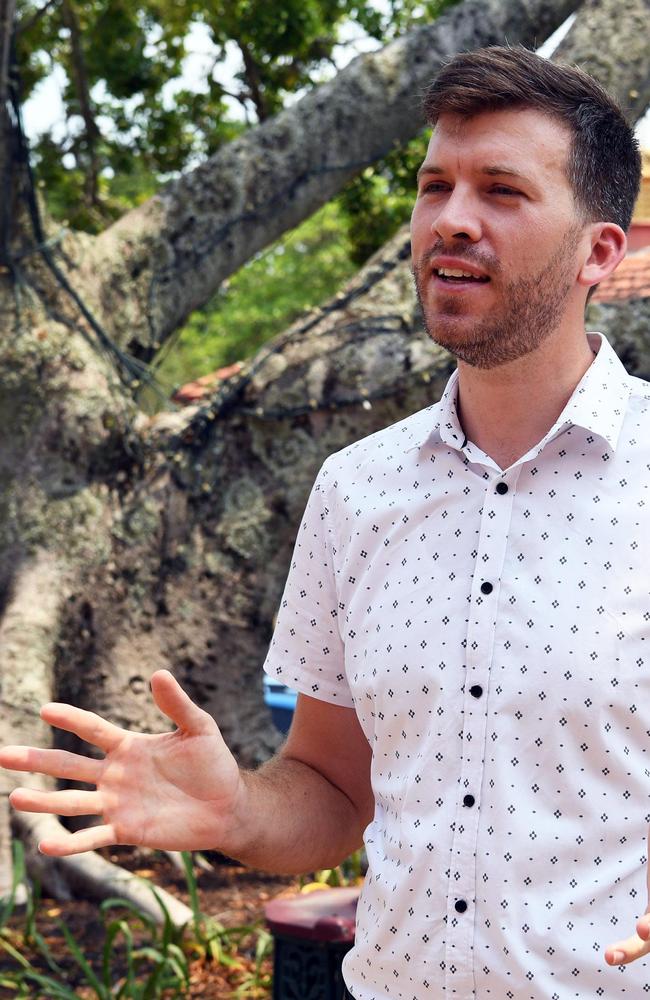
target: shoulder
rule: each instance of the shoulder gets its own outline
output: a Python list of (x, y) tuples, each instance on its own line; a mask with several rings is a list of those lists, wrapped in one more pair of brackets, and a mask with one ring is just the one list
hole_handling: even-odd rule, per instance
[(322, 467), (318, 480), (324, 489), (327, 485), (339, 485), (352, 482), (367, 474), (371, 470), (377, 471), (380, 467), (394, 466), (402, 461), (416, 461), (420, 449), (438, 424), (438, 402), (427, 407), (385, 428), (379, 430), (330, 455)]

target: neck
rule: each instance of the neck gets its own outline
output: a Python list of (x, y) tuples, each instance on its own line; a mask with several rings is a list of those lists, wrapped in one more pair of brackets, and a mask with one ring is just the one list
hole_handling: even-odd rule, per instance
[(503, 469), (508, 468), (540, 441), (557, 420), (577, 385), (593, 361), (593, 352), (583, 331), (570, 340), (563, 334), (550, 335), (537, 350), (508, 364), (492, 369), (477, 369), (459, 360), (458, 416), (466, 438), (488, 455)]

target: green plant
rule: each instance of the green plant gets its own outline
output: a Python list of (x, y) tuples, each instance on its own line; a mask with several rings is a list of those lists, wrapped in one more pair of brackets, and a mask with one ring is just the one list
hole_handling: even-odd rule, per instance
[[(56, 961), (44, 937), (38, 929), (39, 886), (29, 888), (23, 923), (20, 929), (8, 925), (14, 912), (17, 886), (26, 880), (22, 845), (16, 841), (13, 845), (13, 877), (11, 895), (0, 904), (0, 948), (13, 963), (14, 968), (0, 973), (0, 987), (14, 992), (17, 998), (72, 1000), (79, 997), (79, 989), (98, 1000), (166, 1000), (189, 995), (191, 961), (195, 959), (218, 964), (237, 973), (239, 981), (233, 996), (266, 997), (270, 988), (270, 976), (265, 967), (272, 945), (271, 937), (265, 929), (257, 925), (228, 928), (202, 913), (191, 855), (183, 854), (183, 861), (193, 917), (184, 927), (175, 927), (156, 887), (150, 887), (161, 910), (163, 920), (158, 923), (132, 903), (118, 898), (107, 899), (98, 907), (105, 931), (100, 965), (93, 963), (64, 921), (56, 921), (65, 945), (66, 970)], [(253, 964), (242, 962), (241, 950), (254, 948)], [(75, 966), (75, 989), (70, 986), (70, 964)]]
[[(151, 887), (163, 914), (163, 921), (160, 926), (132, 904), (117, 898), (104, 901), (99, 908), (106, 926), (101, 970), (97, 972), (70, 930), (63, 921), (57, 921), (69, 955), (78, 968), (77, 983), (92, 990), (97, 1000), (153, 1000), (164, 995), (169, 998), (185, 995), (189, 984), (189, 961), (181, 945), (184, 930), (174, 926), (158, 893)], [(14, 943), (4, 938), (0, 943), (18, 966), (17, 970), (4, 974), (0, 985), (19, 991), (18, 996), (28, 995), (66, 1000), (73, 1000), (80, 995), (66, 984), (70, 977), (54, 959), (48, 946), (36, 927), (38, 892), (30, 892), (22, 941), (17, 934)], [(149, 938), (146, 944), (135, 948), (132, 924), (122, 916), (110, 920), (110, 915), (115, 908), (127, 911), (131, 919), (142, 926)], [(115, 945), (119, 937), (123, 937), (125, 973), (118, 973), (114, 966)], [(44, 959), (51, 974), (44, 974), (22, 952), (27, 949)], [(35, 994), (32, 987), (41, 988)]]
[[(271, 934), (260, 924), (245, 925), (237, 927), (226, 928), (221, 923), (202, 913), (199, 903), (198, 888), (191, 854), (183, 851), (182, 858), (193, 917), (192, 927), (193, 937), (190, 948), (200, 956), (234, 970), (238, 968), (243, 972), (243, 977), (235, 990), (234, 996), (251, 998), (267, 996), (271, 988), (271, 975), (265, 971), (264, 963), (271, 956), (273, 943)], [(244, 944), (252, 938), (255, 942), (254, 968), (243, 971), (239, 954)]]
[(311, 882), (326, 885), (331, 887), (352, 886), (360, 884), (363, 879), (367, 865), (364, 848), (360, 848), (349, 856), (336, 867), (324, 869), (315, 872)]

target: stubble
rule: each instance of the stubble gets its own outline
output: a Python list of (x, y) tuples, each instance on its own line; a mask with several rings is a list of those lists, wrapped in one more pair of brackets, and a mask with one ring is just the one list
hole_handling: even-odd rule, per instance
[[(427, 333), (433, 341), (451, 352), (455, 357), (477, 368), (490, 369), (515, 360), (537, 349), (559, 326), (574, 282), (571, 265), (581, 230), (576, 224), (568, 230), (557, 249), (542, 269), (535, 275), (510, 281), (504, 280), (498, 261), (467, 246), (456, 244), (455, 248), (432, 247), (421, 261), (413, 267), (416, 291)], [(423, 291), (430, 274), (429, 259), (444, 252), (485, 268), (492, 279), (501, 282), (501, 307), (488, 316), (477, 320), (472, 328), (459, 334), (459, 321), (454, 318), (463, 315), (463, 302), (451, 294), (435, 316), (428, 315)]]

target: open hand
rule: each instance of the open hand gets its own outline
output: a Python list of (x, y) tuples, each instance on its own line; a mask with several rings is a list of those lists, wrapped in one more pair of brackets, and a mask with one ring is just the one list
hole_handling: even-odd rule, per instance
[(58, 857), (116, 844), (140, 845), (167, 850), (226, 849), (230, 833), (237, 824), (237, 808), (245, 790), (236, 761), (228, 749), (213, 718), (194, 703), (168, 671), (157, 671), (150, 680), (156, 706), (178, 727), (174, 732), (152, 735), (134, 733), (111, 724), (96, 714), (66, 704), (52, 703), (43, 706), (41, 716), (47, 723), (75, 734), (105, 753), (103, 760), (59, 750), (9, 746), (0, 750), (0, 765), (11, 770), (37, 772), (62, 779), (93, 784), (96, 790), (67, 789), (53, 792), (18, 787), (10, 794), (11, 805), (20, 810), (68, 816), (101, 815), (103, 824), (45, 840), (39, 845), (41, 852)]

